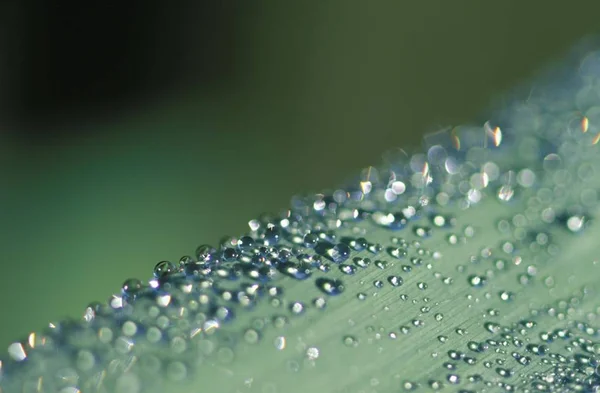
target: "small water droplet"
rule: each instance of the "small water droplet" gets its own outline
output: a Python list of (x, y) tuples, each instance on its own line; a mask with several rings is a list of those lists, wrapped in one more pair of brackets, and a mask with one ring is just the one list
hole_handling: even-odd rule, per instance
[(303, 303), (298, 301), (297, 301), (290, 304), (289, 308), (292, 313), (297, 315), (301, 314), (305, 311), (305, 307)]
[(467, 279), (469, 284), (473, 287), (477, 287), (478, 288), (484, 286), (486, 283), (486, 279), (484, 276), (476, 275), (470, 275)]
[(260, 337), (259, 332), (254, 329), (247, 329), (244, 334), (244, 341), (250, 344), (255, 344), (259, 341)]
[(345, 346), (350, 347), (357, 347), (358, 345), (358, 341), (354, 336), (348, 335), (343, 337), (343, 342)]
[(303, 243), (305, 247), (312, 248), (316, 247), (317, 244), (319, 240), (319, 236), (313, 233), (309, 233), (305, 235), (303, 239)]
[(215, 249), (209, 245), (205, 244), (199, 246), (196, 250), (196, 256), (198, 261), (201, 262), (207, 262), (211, 260), (212, 255), (215, 251)]
[(498, 295), (501, 300), (506, 302), (511, 301), (513, 300), (514, 296), (515, 295), (511, 292), (507, 291), (500, 291)]
[(122, 288), (123, 294), (127, 296), (134, 297), (141, 291), (142, 291), (144, 287), (142, 282), (138, 279), (127, 279), (122, 286)]
[(176, 267), (175, 266), (172, 262), (166, 261), (161, 261), (155, 265), (153, 273), (156, 278), (161, 279), (159, 278), (164, 278), (173, 273), (177, 271)]
[(250, 251), (254, 247), (254, 243), (255, 243), (253, 238), (249, 236), (244, 236), (239, 239), (237, 243), (237, 247), (242, 251)]
[(315, 299), (314, 298), (312, 302), (314, 306), (320, 310), (323, 310), (326, 306), (327, 308), (327, 300), (324, 299), (326, 298), (320, 297), (319, 297)]
[(404, 258), (406, 257), (408, 253), (406, 249), (403, 247), (398, 247), (396, 248), (390, 248), (389, 250), (389, 254), (395, 258), (400, 259)]
[(356, 270), (356, 266), (343, 264), (339, 266), (340, 269), (344, 274), (351, 275), (355, 274), (357, 269)]
[(402, 277), (398, 276), (389, 276), (388, 279), (388, 281), (392, 286), (397, 287), (402, 285), (403, 284), (403, 280)]
[(308, 359), (313, 360), (317, 359), (319, 357), (320, 353), (318, 348), (314, 347), (309, 347), (306, 352), (306, 355)]
[(344, 290), (344, 285), (342, 281), (337, 279), (330, 279), (321, 277), (315, 280), (316, 286), (323, 292), (328, 295), (334, 296), (341, 294)]

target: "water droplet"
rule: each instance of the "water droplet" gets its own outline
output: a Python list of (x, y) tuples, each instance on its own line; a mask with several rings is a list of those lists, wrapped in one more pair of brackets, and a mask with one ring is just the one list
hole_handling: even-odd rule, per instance
[(347, 260), (350, 254), (351, 250), (345, 243), (340, 243), (328, 249), (326, 253), (331, 260), (336, 263), (341, 263)]
[(418, 226), (420, 227), (415, 227), (414, 230), (415, 235), (421, 238), (431, 237), (431, 229), (427, 227), (422, 227)]
[(512, 301), (514, 297), (514, 295), (512, 292), (506, 291), (500, 291), (498, 295), (501, 300), (504, 301), (509, 302), (507, 301)]
[(297, 301), (290, 304), (289, 308), (292, 313), (298, 315), (304, 313), (305, 309), (305, 307), (303, 303)]
[(245, 252), (249, 251), (253, 249), (255, 243), (253, 238), (249, 236), (244, 236), (239, 239), (237, 243), (237, 247), (242, 251), (246, 251)]
[(375, 244), (370, 244), (367, 249), (367, 250), (373, 254), (377, 255), (378, 254), (383, 250), (383, 246), (382, 245), (378, 243), (373, 243)]
[(405, 228), (408, 223), (408, 219), (402, 212), (396, 213), (392, 213), (374, 212), (371, 216), (374, 222), (379, 225), (392, 230), (401, 230)]
[(305, 263), (299, 263), (285, 262), (278, 265), (278, 270), (282, 273), (290, 277), (294, 278), (298, 280), (304, 280), (311, 277), (312, 273), (311, 266)]
[(264, 234), (265, 245), (273, 245), (278, 243), (280, 238), (280, 227), (277, 226), (272, 224), (268, 224)]
[(322, 297), (319, 297), (313, 300), (313, 305), (318, 309), (323, 309), (326, 307), (327, 303), (326, 299)]
[(207, 262), (211, 260), (212, 259), (212, 255), (216, 250), (212, 247), (209, 245), (203, 244), (205, 245), (200, 245), (196, 250), (196, 256), (198, 261), (201, 262)]
[(404, 258), (406, 257), (408, 253), (406, 249), (403, 247), (398, 247), (396, 248), (390, 248), (389, 250), (389, 254), (395, 258), (400, 259)]
[(244, 341), (250, 344), (255, 344), (259, 341), (260, 337), (259, 332), (254, 329), (247, 329), (244, 334)]
[(275, 338), (274, 343), (275, 348), (279, 350), (282, 350), (286, 348), (286, 338), (283, 336), (279, 336)]
[(166, 261), (162, 261), (155, 265), (154, 270), (153, 272), (155, 277), (159, 279), (164, 278), (173, 273), (177, 271), (176, 267), (175, 266), (172, 262)]
[(461, 328), (458, 328), (455, 330), (457, 334), (462, 336), (468, 333), (467, 332), (466, 330)]
[(384, 270), (387, 266), (387, 262), (382, 260), (376, 260), (374, 263), (374, 265), (380, 269)]
[(319, 240), (319, 236), (313, 233), (309, 233), (305, 235), (303, 239), (303, 243), (305, 247), (312, 248), (316, 247), (317, 244)]
[(355, 240), (354, 246), (353, 246), (356, 251), (361, 251), (367, 248), (369, 244), (367, 240), (363, 237), (360, 237)]
[(353, 260), (355, 264), (355, 265), (361, 268), (366, 268), (371, 264), (371, 260), (369, 258), (357, 257)]
[(348, 335), (343, 337), (343, 342), (345, 346), (350, 347), (357, 347), (358, 345), (358, 341), (354, 336)]
[(352, 275), (356, 273), (356, 269), (357, 271), (356, 266), (343, 264), (339, 266), (340, 270), (341, 271), (346, 274), (348, 275)]
[(422, 320), (417, 319), (413, 319), (412, 322), (412, 324), (416, 327), (421, 327), (425, 325), (424, 321)]
[(484, 276), (476, 275), (470, 275), (467, 279), (469, 284), (473, 287), (477, 287), (478, 288), (484, 286), (486, 283), (486, 279)]
[(566, 225), (569, 230), (570, 231), (574, 233), (580, 232), (584, 228), (585, 218), (586, 217), (580, 216), (575, 215), (570, 217), (566, 220)]
[(122, 290), (124, 295), (132, 297), (135, 297), (138, 293), (142, 291), (144, 287), (142, 282), (140, 280), (136, 279), (127, 279), (122, 286)]
[(403, 280), (402, 277), (398, 276), (389, 276), (388, 279), (388, 281), (392, 286), (397, 287), (402, 285), (403, 284)]
[(239, 256), (238, 250), (228, 247), (223, 250), (222, 255), (223, 260), (227, 262), (231, 262), (237, 260)]
[(344, 290), (344, 286), (341, 280), (325, 278), (321, 277), (315, 280), (316, 286), (324, 293), (332, 296), (341, 294)]

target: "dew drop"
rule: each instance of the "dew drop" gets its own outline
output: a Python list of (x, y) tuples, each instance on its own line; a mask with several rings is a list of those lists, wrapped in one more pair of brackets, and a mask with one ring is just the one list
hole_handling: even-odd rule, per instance
[(272, 224), (268, 224), (267, 228), (265, 230), (264, 236), (265, 244), (270, 246), (278, 243), (280, 238), (280, 227), (277, 226)]
[(307, 279), (312, 276), (312, 271), (310, 265), (306, 263), (301, 263), (285, 262), (278, 265), (278, 270), (282, 273), (290, 277), (294, 278), (298, 280), (303, 280)]
[(354, 336), (348, 335), (343, 337), (343, 342), (345, 346), (350, 347), (357, 347), (358, 345), (358, 341)]
[(237, 247), (242, 251), (249, 251), (253, 249), (255, 243), (253, 238), (249, 236), (244, 236), (239, 239), (237, 243)]
[(176, 267), (175, 266), (172, 262), (166, 261), (161, 261), (155, 265), (153, 273), (155, 277), (159, 279), (164, 278), (173, 273), (177, 271)]
[(309, 233), (305, 235), (303, 239), (303, 243), (305, 247), (312, 248), (316, 247), (317, 244), (319, 240), (319, 236), (313, 233)]
[(511, 292), (507, 291), (500, 291), (498, 294), (499, 298), (503, 301), (508, 302), (513, 300), (514, 296), (515, 295)]
[(305, 312), (305, 307), (303, 303), (298, 301), (295, 302), (291, 303), (289, 307), (290, 311), (294, 314), (299, 315)]
[(397, 248), (392, 248), (389, 250), (389, 254), (395, 258), (400, 259), (404, 258), (406, 257), (408, 253), (406, 249), (403, 247), (399, 247)]
[(286, 338), (283, 336), (279, 336), (275, 338), (274, 343), (275, 348), (279, 350), (282, 350), (286, 348)]
[(255, 344), (259, 341), (260, 337), (259, 332), (254, 329), (247, 329), (244, 334), (244, 341), (249, 344)]
[(318, 297), (313, 300), (313, 305), (318, 309), (323, 309), (326, 307), (327, 303), (326, 299), (322, 297)]
[(143, 284), (140, 280), (136, 279), (127, 279), (122, 286), (122, 291), (124, 295), (128, 296), (133, 297), (139, 293), (143, 288)]
[(351, 275), (355, 274), (357, 270), (355, 266), (351, 265), (343, 264), (339, 266), (340, 269), (344, 274)]
[(344, 290), (344, 285), (342, 281), (337, 279), (331, 279), (321, 277), (315, 280), (316, 286), (323, 292), (328, 295), (333, 296), (341, 294)]
[(223, 250), (222, 255), (223, 260), (227, 262), (231, 262), (237, 260), (239, 256), (238, 250), (234, 249), (235, 248), (228, 247)]
[(355, 265), (361, 268), (366, 268), (371, 264), (371, 260), (369, 258), (357, 257), (353, 260), (355, 264)]
[(566, 225), (569, 231), (573, 232), (574, 233), (581, 232), (584, 227), (585, 219), (585, 217), (576, 215), (569, 217), (566, 221)]
[(306, 355), (308, 359), (313, 360), (317, 359), (319, 357), (320, 353), (319, 349), (315, 347), (309, 347), (306, 352)]
[(214, 248), (209, 245), (203, 244), (205, 245), (200, 245), (196, 250), (196, 256), (198, 261), (202, 262), (206, 262), (211, 260), (212, 254), (213, 253), (215, 252)]
[(403, 280), (402, 277), (398, 276), (389, 276), (388, 279), (388, 281), (392, 286), (397, 287), (402, 285), (403, 284)]
[(375, 266), (382, 270), (387, 268), (387, 262), (382, 260), (376, 260), (374, 263)]
[(335, 245), (331, 245), (330, 243), (319, 243), (316, 248), (319, 253), (328, 258), (333, 262), (337, 263), (341, 263), (347, 260), (350, 255), (351, 251), (348, 245), (343, 243), (339, 243)]
[(479, 288), (484, 286), (486, 283), (486, 279), (484, 276), (476, 275), (470, 275), (467, 279), (469, 284), (473, 287)]

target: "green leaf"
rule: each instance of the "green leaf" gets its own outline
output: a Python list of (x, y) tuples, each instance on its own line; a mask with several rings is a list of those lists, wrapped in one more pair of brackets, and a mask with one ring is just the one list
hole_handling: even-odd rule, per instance
[(598, 327), (600, 271), (597, 243), (600, 231), (594, 220), (598, 213), (598, 137), (600, 133), (600, 52), (580, 53), (580, 60), (569, 75), (551, 73), (553, 83), (539, 84), (481, 125), (456, 127), (427, 137), (425, 152), (407, 155), (400, 151), (386, 155), (385, 166), (366, 169), (345, 187), (321, 194), (294, 198), (289, 211), (251, 221), (248, 235), (225, 239), (216, 248), (199, 246), (196, 256), (183, 259), (179, 264), (161, 261), (149, 283), (129, 279), (109, 304), (90, 305), (83, 320), (66, 321), (9, 348), (10, 358), (2, 363), (1, 392), (178, 392), (201, 391), (232, 392), (387, 392), (407, 390), (484, 391), (597, 391), (600, 385)]

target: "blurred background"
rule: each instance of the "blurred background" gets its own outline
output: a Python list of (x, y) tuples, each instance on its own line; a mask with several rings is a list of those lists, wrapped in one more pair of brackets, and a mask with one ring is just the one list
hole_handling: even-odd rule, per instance
[(597, 18), (600, 3), (589, 1), (505, 1), (275, 2), (192, 1), (179, 3), (134, 1), (61, 3), (44, 1), (1, 2), (0, 9), (0, 339), (0, 349), (61, 317), (79, 317), (89, 301), (108, 299), (128, 277), (150, 278), (154, 263), (164, 259), (176, 261), (202, 243), (215, 243), (224, 235), (238, 235), (247, 230), (247, 221), (266, 211), (275, 212), (286, 207), (292, 195), (334, 187), (361, 168), (378, 162), (385, 149), (418, 145), (423, 133), (471, 121), (505, 90), (531, 77), (540, 67), (559, 58), (581, 38), (600, 29)]

